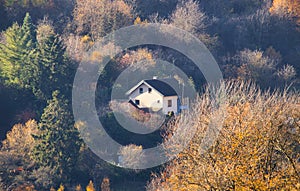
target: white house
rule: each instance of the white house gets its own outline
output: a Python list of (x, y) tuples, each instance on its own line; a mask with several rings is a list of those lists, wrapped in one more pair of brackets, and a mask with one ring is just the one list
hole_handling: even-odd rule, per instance
[(140, 109), (147, 109), (151, 110), (155, 112), (162, 111), (162, 113), (167, 114), (171, 112), (175, 114), (179, 113), (178, 107), (179, 109), (179, 101), (178, 96), (176, 92), (171, 86), (166, 83), (156, 79), (152, 79), (150, 80), (143, 80), (140, 82), (126, 93), (129, 97), (129, 101), (133, 104)]

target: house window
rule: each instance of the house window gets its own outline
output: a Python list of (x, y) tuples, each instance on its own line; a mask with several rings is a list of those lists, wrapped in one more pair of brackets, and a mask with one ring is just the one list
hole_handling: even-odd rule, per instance
[(143, 88), (140, 88), (139, 91), (139, 93), (143, 93)]
[(157, 100), (157, 103), (160, 103), (160, 100)]
[(140, 100), (135, 100), (135, 104), (138, 105), (140, 105)]
[(168, 107), (172, 107), (172, 100), (168, 100)]
[(152, 92), (152, 88), (148, 88), (148, 93), (151, 93)]

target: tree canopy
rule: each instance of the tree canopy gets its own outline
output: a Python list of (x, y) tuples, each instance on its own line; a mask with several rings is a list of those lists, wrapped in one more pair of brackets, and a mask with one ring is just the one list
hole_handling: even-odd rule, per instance
[(70, 174), (75, 167), (75, 164), (77, 160), (81, 143), (77, 129), (75, 129), (73, 116), (70, 111), (70, 107), (68, 101), (60, 95), (58, 91), (54, 91), (53, 94), (53, 98), (48, 103), (41, 118), (39, 125), (40, 134), (35, 136), (37, 143), (32, 154), (35, 162), (42, 168), (49, 167), (54, 171), (54, 183), (58, 184), (62, 180), (66, 180), (67, 177), (70, 177)]
[(35, 29), (31, 21), (30, 15), (26, 14), (22, 26), (20, 26), (16, 23), (12, 26), (7, 29), (4, 33), (5, 43), (0, 43), (0, 60), (2, 64), (0, 66), (1, 77), (4, 78), (5, 82), (9, 85), (15, 85), (22, 88), (27, 88), (29, 84), (30, 79), (34, 69), (33, 64), (32, 65), (34, 59), (36, 50), (35, 49)]

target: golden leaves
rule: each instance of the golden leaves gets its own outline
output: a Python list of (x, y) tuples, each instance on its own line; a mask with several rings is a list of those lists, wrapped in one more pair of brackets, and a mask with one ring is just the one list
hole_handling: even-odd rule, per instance
[(274, 14), (282, 16), (288, 16), (297, 17), (298, 19), (297, 21), (299, 25), (300, 23), (300, 4), (299, 0), (274, 0), (272, 6), (269, 10), (271, 14)]
[(142, 21), (140, 17), (139, 16), (135, 19), (134, 24), (135, 25), (142, 24), (146, 24), (149, 22), (146, 20)]
[(90, 181), (86, 188), (86, 191), (96, 191), (94, 185), (92, 181), (90, 179)]
[(101, 62), (102, 60), (102, 56), (101, 52), (97, 51), (93, 51), (91, 54), (90, 61), (94, 61), (95, 62), (96, 61)]
[(154, 59), (153, 54), (152, 52), (146, 49), (138, 49), (138, 50), (127, 53), (120, 59), (120, 64), (124, 66), (124, 67), (131, 66), (134, 68), (137, 68), (143, 70), (147, 69), (147, 68), (155, 65), (156, 63)]
[(16, 153), (17, 154), (25, 155), (29, 153), (33, 147), (35, 141), (32, 135), (36, 135), (38, 132), (38, 126), (36, 121), (34, 120), (30, 120), (25, 123), (25, 125), (21, 124), (18, 124), (14, 125), (11, 131), (7, 133), (6, 141), (5, 139), (3, 142), (3, 148), (8, 149), (12, 152)]
[[(300, 166), (297, 161), (300, 157), (300, 153), (294, 150), (300, 146), (299, 126), (297, 122), (300, 118), (299, 106), (300, 100), (298, 94), (262, 93), (240, 82), (233, 82), (225, 85), (225, 90), (227, 98), (226, 109), (227, 113), (223, 123), (223, 127), (216, 143), (207, 152), (202, 154), (198, 152), (204, 132), (199, 129), (188, 148), (179, 155), (178, 158), (169, 164), (164, 173), (163, 183), (160, 188), (168, 190), (295, 190), (299, 189), (300, 181), (299, 174)], [(200, 121), (204, 117), (213, 117), (212, 112), (201, 112), (201, 117), (196, 117), (190, 120)], [(203, 100), (199, 99), (199, 101), (194, 107), (206, 108), (204, 104)], [(206, 125), (203, 123), (194, 122), (198, 125)], [(151, 183), (152, 185), (159, 180), (155, 179)], [(201, 99), (207, 99), (204, 95)]]

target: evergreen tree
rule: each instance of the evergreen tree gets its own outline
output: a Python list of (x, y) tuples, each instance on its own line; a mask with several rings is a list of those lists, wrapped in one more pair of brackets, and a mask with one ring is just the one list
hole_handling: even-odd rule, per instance
[(8, 7), (14, 6), (18, 5), (24, 8), (27, 8), (31, 6), (36, 7), (45, 5), (49, 2), (45, 0), (27, 0), (23, 1), (9, 0), (4, 0), (5, 5)]
[(26, 13), (25, 17), (23, 21), (23, 24), (21, 28), (24, 34), (25, 34), (24, 37), (27, 42), (32, 43), (31, 47), (34, 48), (35, 48), (36, 40), (36, 29), (32, 22), (31, 15), (30, 17), (29, 13)]
[(35, 94), (40, 98), (46, 100), (50, 99), (53, 91), (58, 90), (65, 95), (69, 92), (73, 78), (73, 74), (74, 68), (72, 68), (70, 62), (67, 58), (65, 52), (65, 48), (61, 39), (54, 32), (50, 32), (39, 39), (38, 44), (38, 54), (36, 62), (38, 69), (37, 84), (35, 84), (33, 90)]
[(20, 26), (16, 23), (4, 32), (5, 41), (4, 45), (0, 43), (0, 77), (9, 85), (14, 85), (20, 88), (24, 88), (32, 90), (37, 97), (43, 100), (49, 100), (53, 91), (59, 90), (64, 94), (70, 93), (71, 84), (73, 77), (74, 68), (71, 67), (70, 63), (67, 59), (65, 52), (65, 48), (62, 41), (51, 27), (46, 31), (39, 35), (40, 39), (37, 39), (36, 29), (32, 23), (30, 15), (26, 14), (22, 26)]
[(74, 121), (73, 116), (70, 111), (70, 107), (68, 101), (62, 97), (59, 96), (59, 91), (55, 91), (53, 94), (53, 99), (48, 102), (48, 106), (45, 108), (39, 124), (40, 134), (35, 136), (37, 143), (32, 154), (33, 158), (37, 164), (40, 168), (49, 167), (55, 171), (55, 176), (53, 182), (58, 184), (59, 183), (68, 181), (73, 170), (79, 154), (80, 145), (81, 143), (77, 129), (74, 126)]
[(0, 43), (0, 75), (5, 81), (8, 85), (15, 85), (21, 88), (29, 88), (32, 80), (32, 76), (35, 72), (35, 67), (32, 63), (35, 56), (35, 45), (36, 41), (34, 36), (35, 30), (33, 24), (32, 24), (30, 15), (26, 14), (22, 27), (16, 23), (14, 24), (4, 32), (5, 43)]

